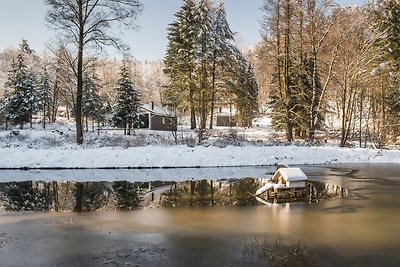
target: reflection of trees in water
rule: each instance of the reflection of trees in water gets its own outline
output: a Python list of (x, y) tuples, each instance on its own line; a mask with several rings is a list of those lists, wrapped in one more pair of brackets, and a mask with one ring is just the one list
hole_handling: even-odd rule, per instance
[(140, 206), (140, 199), (138, 189), (138, 187), (131, 183), (126, 181), (119, 181), (113, 183), (112, 187), (115, 194), (117, 204), (116, 209), (121, 210), (131, 210)]
[(110, 208), (114, 206), (113, 200), (114, 199), (110, 197), (113, 196), (112, 188), (110, 183), (106, 182), (83, 182), (85, 183), (78, 182), (76, 185), (76, 202), (75, 211), (94, 211), (103, 210), (103, 207), (108, 207)]
[(120, 210), (118, 209), (128, 210), (137, 208), (140, 204), (139, 189), (141, 183), (117, 182), (112, 183), (108, 182), (57, 182), (27, 181), (23, 182), (0, 183), (0, 209), (12, 211), (46, 211), (50, 210), (59, 211), (70, 211), (83, 212), (105, 210)]
[[(63, 182), (49, 182), (35, 181), (0, 183), (0, 210), (19, 211), (44, 211), (48, 210), (85, 212), (115, 210), (131, 210), (146, 206), (201, 206), (224, 205), (237, 205), (242, 206), (259, 204), (255, 197), (255, 192), (262, 185), (263, 179), (246, 178), (244, 179), (205, 180), (191, 180), (179, 183), (158, 181), (144, 183), (123, 181), (109, 182), (75, 182), (71, 181)], [(309, 181), (315, 191), (317, 200), (339, 197), (346, 197), (350, 195), (350, 191), (341, 187), (320, 182)]]
[(329, 199), (340, 197), (349, 197), (353, 194), (350, 190), (343, 187), (337, 185), (327, 184), (322, 182), (316, 181), (310, 181), (309, 183), (315, 188), (316, 192), (316, 196), (318, 200)]
[(215, 181), (211, 180), (193, 180), (174, 184), (169, 189), (161, 195), (161, 206), (200, 206), (223, 205), (255, 205), (257, 202), (254, 197), (255, 192), (259, 186), (256, 179), (252, 178), (241, 179), (219, 180)]
[(0, 183), (0, 196), (1, 206), (3, 206), (3, 209), (11, 211), (34, 211), (50, 210), (53, 205), (53, 200), (51, 192), (51, 187), (50, 183), (46, 183), (30, 181), (23, 182)]

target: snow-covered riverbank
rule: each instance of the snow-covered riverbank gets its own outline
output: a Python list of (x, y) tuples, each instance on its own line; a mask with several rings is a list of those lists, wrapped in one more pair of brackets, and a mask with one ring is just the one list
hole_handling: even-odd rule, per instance
[(341, 148), (332, 140), (325, 140), (325, 145), (309, 146), (304, 143), (299, 142), (292, 145), (286, 145), (276, 139), (277, 133), (272, 132), (268, 126), (261, 126), (248, 129), (236, 128), (223, 128), (210, 131), (211, 135), (204, 145), (196, 146), (196, 133), (188, 129), (181, 130), (178, 134), (180, 143), (187, 143), (183, 145), (173, 145), (174, 141), (170, 132), (160, 132), (145, 130), (137, 130), (133, 136), (124, 136), (121, 131), (102, 131), (100, 135), (93, 133), (85, 133), (85, 144), (81, 147), (75, 144), (75, 133), (73, 125), (67, 123), (63, 124), (49, 124), (46, 130), (41, 129), (41, 125), (34, 125), (33, 129), (18, 130), (16, 135), (11, 131), (0, 131), (0, 168), (127, 168), (161, 168), (184, 167), (214, 167), (253, 166), (269, 166), (284, 163), (291, 165), (347, 163), (351, 164), (364, 163), (400, 163), (400, 150), (389, 150), (350, 148)]
[(327, 147), (289, 146), (230, 146), (223, 148), (210, 146), (206, 147), (202, 146), (190, 147), (183, 145), (179, 146), (152, 146), (125, 148), (62, 148), (40, 149), (18, 148), (0, 148), (0, 168), (55, 168), (59, 167), (66, 168), (108, 168), (112, 167), (125, 168), (198, 167), (262, 166), (273, 165), (282, 162), (288, 164), (318, 164), (341, 163), (400, 163), (400, 150), (387, 150)]

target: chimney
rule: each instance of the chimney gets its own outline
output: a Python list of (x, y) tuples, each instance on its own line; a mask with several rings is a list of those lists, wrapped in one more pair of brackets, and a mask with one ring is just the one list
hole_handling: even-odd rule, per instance
[(151, 105), (151, 110), (155, 111), (154, 110), (154, 102), (152, 100)]

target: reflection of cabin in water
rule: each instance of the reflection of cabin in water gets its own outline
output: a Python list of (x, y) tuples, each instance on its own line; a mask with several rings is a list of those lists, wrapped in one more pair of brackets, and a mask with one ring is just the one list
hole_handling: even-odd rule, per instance
[(152, 103), (150, 104), (145, 104), (139, 107), (139, 128), (154, 130), (165, 131), (177, 131), (177, 118), (174, 113), (162, 107), (156, 106)]

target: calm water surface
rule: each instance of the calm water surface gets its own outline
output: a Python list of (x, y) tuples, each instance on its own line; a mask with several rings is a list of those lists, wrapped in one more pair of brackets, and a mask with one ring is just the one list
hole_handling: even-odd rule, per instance
[(301, 167), (310, 179), (349, 189), (353, 193), (343, 198), (339, 197), (314, 203), (301, 203), (234, 206), (187, 206), (155, 208), (142, 208), (131, 211), (101, 211), (86, 213), (62, 212), (11, 212), (3, 211), (0, 216), (0, 258), (5, 266), (190, 266), (247, 266), (243, 261), (243, 244), (255, 238), (285, 239), (295, 243), (302, 239), (310, 249), (316, 253), (322, 265), (331, 266), (400, 266), (400, 165), (339, 165), (337, 166), (307, 166)]

